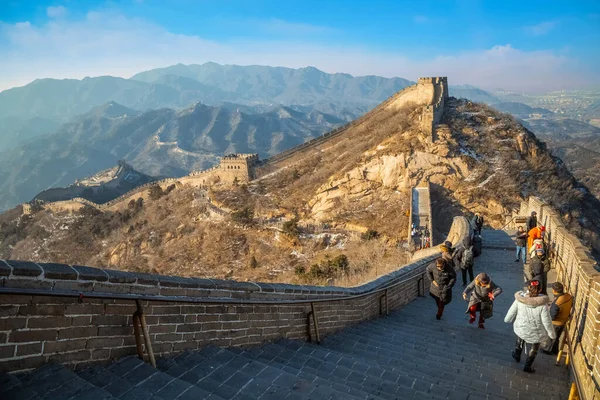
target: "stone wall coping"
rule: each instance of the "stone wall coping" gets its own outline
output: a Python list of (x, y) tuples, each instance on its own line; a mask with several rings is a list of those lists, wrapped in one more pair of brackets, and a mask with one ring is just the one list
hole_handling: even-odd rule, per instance
[(128, 295), (136, 295), (159, 298), (161, 297), (226, 299), (230, 302), (246, 299), (255, 300), (295, 300), (335, 298), (362, 295), (387, 286), (404, 279), (412, 278), (421, 273), (423, 265), (433, 261), (434, 257), (427, 257), (407, 265), (399, 269), (360, 286), (347, 288), (343, 287), (299, 285), (281, 283), (245, 282), (207, 278), (191, 278), (142, 273), (137, 273), (84, 266), (53, 263), (42, 263), (14, 260), (0, 260), (0, 287), (7, 290), (14, 289), (25, 289), (25, 291), (41, 291), (57, 295), (63, 294), (94, 293), (106, 297)]

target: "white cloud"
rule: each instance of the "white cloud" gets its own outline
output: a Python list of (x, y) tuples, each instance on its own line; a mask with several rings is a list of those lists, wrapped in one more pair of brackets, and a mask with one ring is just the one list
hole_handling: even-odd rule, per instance
[(533, 25), (524, 27), (525, 30), (534, 36), (542, 36), (547, 34), (558, 25), (558, 21), (546, 21)]
[[(440, 55), (424, 60), (415, 60), (398, 53), (383, 52), (356, 46), (330, 46), (321, 42), (308, 40), (291, 42), (281, 35), (277, 41), (241, 41), (215, 42), (198, 37), (171, 33), (158, 26), (139, 19), (125, 17), (117, 13), (105, 12), (91, 12), (82, 20), (53, 20), (39, 27), (28, 22), (16, 24), (0, 24), (0, 42), (5, 44), (0, 52), (0, 68), (3, 72), (0, 90), (24, 84), (38, 78), (82, 78), (86, 76), (110, 75), (128, 77), (140, 71), (179, 63), (190, 64), (210, 61), (244, 65), (255, 64), (294, 67), (314, 66), (328, 72), (343, 72), (360, 75), (398, 76), (414, 80), (420, 76), (447, 75), (451, 84), (470, 84), (485, 88), (498, 88), (526, 90), (562, 88), (598, 82), (599, 78), (590, 72), (588, 76), (579, 70), (575, 61), (549, 51), (527, 52), (503, 44), (486, 50), (464, 52), (452, 55)], [(275, 20), (272, 30), (294, 28), (294, 24)], [(305, 32), (313, 32), (312, 27), (304, 27)]]
[(50, 18), (56, 18), (56, 19), (65, 17), (67, 14), (67, 9), (63, 6), (50, 6), (46, 8), (47, 16)]

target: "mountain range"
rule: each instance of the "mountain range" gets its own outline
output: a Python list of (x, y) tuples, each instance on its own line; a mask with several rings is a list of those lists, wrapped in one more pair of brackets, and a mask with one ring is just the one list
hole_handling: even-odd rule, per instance
[(301, 143), (345, 122), (338, 118), (315, 111), (304, 113), (282, 106), (260, 114), (247, 114), (222, 107), (211, 107), (199, 103), (180, 111), (164, 108), (143, 112), (136, 111), (114, 102), (109, 102), (82, 115), (63, 125), (54, 133), (1, 153), (0, 176), (5, 177), (0, 183), (0, 209), (8, 208), (22, 202), (31, 200), (40, 191), (53, 187), (68, 186), (77, 179), (89, 176), (114, 165), (120, 160), (125, 160), (142, 173), (152, 176), (180, 176), (209, 167), (217, 162), (218, 156), (230, 153), (257, 153), (264, 158)]

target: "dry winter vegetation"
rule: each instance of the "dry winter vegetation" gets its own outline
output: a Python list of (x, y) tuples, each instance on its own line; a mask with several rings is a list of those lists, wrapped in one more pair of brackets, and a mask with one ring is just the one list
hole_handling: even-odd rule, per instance
[(537, 195), (552, 204), (561, 214), (570, 228), (592, 246), (599, 247), (600, 202), (576, 182), (561, 161), (552, 157), (541, 142), (512, 118), (480, 104), (451, 99), (434, 144), (429, 143), (415, 125), (421, 108), (409, 107), (396, 112), (382, 112), (318, 148), (300, 152), (280, 163), (259, 168), (259, 178), (248, 185), (218, 186), (207, 191), (179, 185), (168, 194), (156, 189), (147, 201), (134, 201), (122, 212), (99, 212), (89, 208), (72, 214), (41, 211), (25, 217), (17, 210), (0, 215), (0, 258), (59, 262), (174, 275), (298, 283), (354, 285), (373, 279), (406, 263), (408, 256), (402, 246), (408, 227), (409, 189), (403, 186), (405, 171), (413, 180), (428, 179), (434, 184), (434, 226), (443, 227), (437, 236), (442, 238), (453, 215), (482, 211), (488, 223), (497, 228), (502, 226), (506, 217), (528, 195)]

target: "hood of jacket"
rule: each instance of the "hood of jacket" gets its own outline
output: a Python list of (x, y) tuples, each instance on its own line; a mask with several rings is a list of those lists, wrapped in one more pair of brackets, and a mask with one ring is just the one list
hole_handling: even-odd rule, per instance
[(549, 299), (547, 295), (539, 295), (536, 297), (530, 297), (523, 292), (516, 292), (514, 296), (516, 301), (525, 305), (532, 307), (536, 307), (547, 304)]

